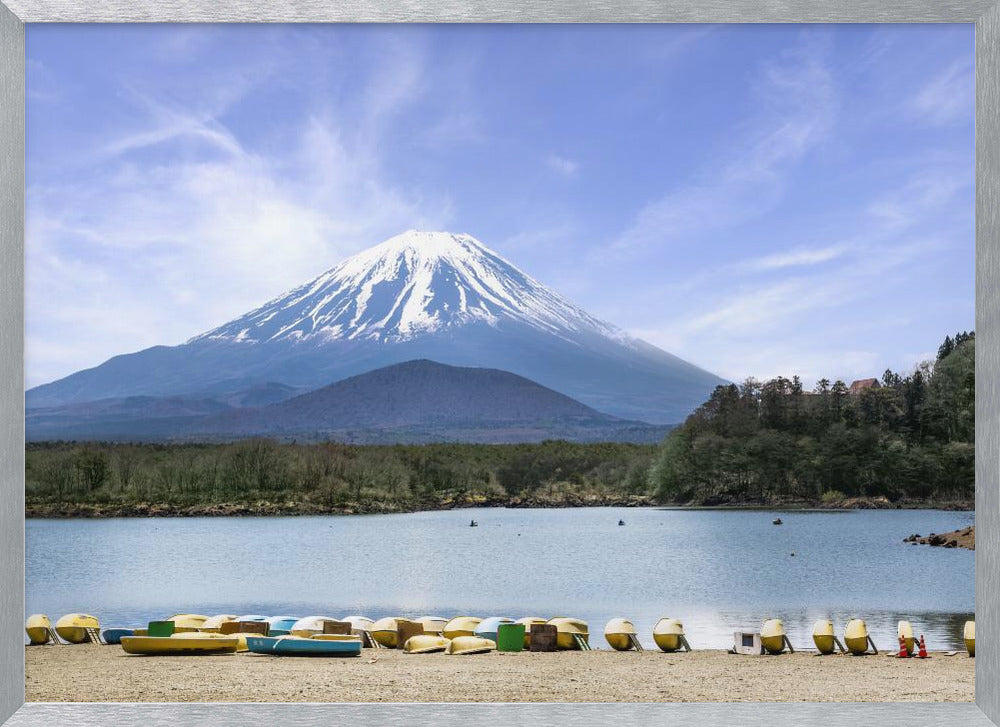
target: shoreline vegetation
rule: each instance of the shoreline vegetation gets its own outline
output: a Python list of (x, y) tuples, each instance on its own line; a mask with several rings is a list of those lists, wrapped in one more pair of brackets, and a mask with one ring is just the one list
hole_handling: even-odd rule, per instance
[(805, 392), (797, 377), (716, 387), (710, 399), (659, 444), (577, 443), (555, 440), (526, 444), (468, 444), (458, 443), (371, 445), (281, 443), (263, 438), (223, 443), (136, 444), (91, 442), (31, 442), (26, 445), (26, 516), (34, 518), (352, 514), (396, 513), (474, 507), (670, 506), (790, 509), (913, 508), (974, 509), (974, 333), (945, 338), (934, 363), (926, 362), (905, 377), (887, 370), (880, 381), (870, 378), (851, 385), (821, 380), (812, 392)]

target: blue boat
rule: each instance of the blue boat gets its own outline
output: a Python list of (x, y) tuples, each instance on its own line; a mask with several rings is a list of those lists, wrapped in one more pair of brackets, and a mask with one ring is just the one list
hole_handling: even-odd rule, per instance
[(128, 628), (123, 628), (111, 627), (102, 631), (101, 636), (104, 643), (111, 645), (120, 645), (122, 636), (134, 636), (134, 629)]
[(293, 616), (275, 616), (266, 620), (269, 623), (268, 636), (280, 636), (290, 634), (292, 627), (300, 618)]
[(501, 624), (515, 623), (512, 619), (504, 617), (490, 617), (481, 621), (474, 631), (474, 635), (478, 637), (487, 639), (496, 642), (498, 629)]
[(331, 638), (332, 634), (321, 638), (305, 638), (293, 636), (269, 637), (246, 636), (248, 650), (252, 653), (280, 656), (302, 656), (339, 657), (360, 656), (362, 647), (361, 637), (341, 635), (337, 638)]

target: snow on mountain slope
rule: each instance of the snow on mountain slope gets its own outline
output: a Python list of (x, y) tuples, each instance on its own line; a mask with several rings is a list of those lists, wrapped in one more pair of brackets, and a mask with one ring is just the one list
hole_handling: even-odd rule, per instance
[(362, 340), (396, 342), (478, 321), (494, 326), (513, 321), (568, 339), (582, 332), (595, 333), (624, 343), (630, 339), (616, 327), (597, 319), (549, 289), (469, 235), (411, 230), (355, 255), (311, 281), (237, 319), (190, 340), (249, 342)]

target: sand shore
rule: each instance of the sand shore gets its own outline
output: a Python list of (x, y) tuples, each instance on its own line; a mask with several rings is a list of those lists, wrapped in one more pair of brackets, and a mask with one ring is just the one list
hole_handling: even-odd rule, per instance
[(129, 657), (117, 646), (81, 645), (26, 647), (26, 697), (28, 701), (167, 701), (349, 702), (644, 701), (972, 701), (974, 697), (974, 662), (963, 651), (951, 657), (937, 651), (927, 660), (839, 656), (820, 657), (809, 652), (773, 656), (749, 657), (708, 650), (682, 654), (619, 652), (496, 653), (472, 656), (410, 655), (397, 651), (364, 649), (361, 658), (335, 659), (285, 658), (246, 654), (194, 657)]

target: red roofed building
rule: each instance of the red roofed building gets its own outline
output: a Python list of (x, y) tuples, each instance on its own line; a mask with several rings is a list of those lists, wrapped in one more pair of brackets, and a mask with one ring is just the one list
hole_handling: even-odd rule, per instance
[(877, 378), (867, 378), (853, 381), (849, 388), (849, 393), (852, 395), (858, 395), (867, 389), (876, 388), (880, 388), (880, 384)]

